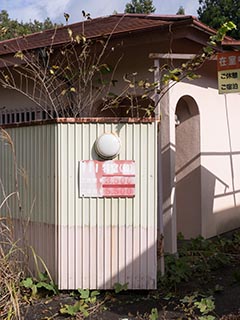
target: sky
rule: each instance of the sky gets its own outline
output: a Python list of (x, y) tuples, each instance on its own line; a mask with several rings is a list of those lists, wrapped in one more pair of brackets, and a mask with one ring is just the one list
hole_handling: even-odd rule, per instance
[[(92, 18), (109, 15), (116, 11), (120, 13), (124, 12), (125, 4), (131, 0), (56, 0), (0, 0), (0, 10), (7, 10), (11, 19), (16, 19), (20, 22), (21, 21), (28, 22), (35, 19), (41, 21), (48, 17), (54, 22), (61, 23), (59, 22), (65, 23), (64, 14), (65, 12), (70, 14), (69, 24), (82, 20), (82, 10), (90, 14)], [(176, 13), (181, 5), (184, 9), (186, 14), (197, 16), (197, 10), (199, 6), (198, 0), (153, 0), (153, 3), (156, 8), (155, 13), (162, 14), (176, 14)]]

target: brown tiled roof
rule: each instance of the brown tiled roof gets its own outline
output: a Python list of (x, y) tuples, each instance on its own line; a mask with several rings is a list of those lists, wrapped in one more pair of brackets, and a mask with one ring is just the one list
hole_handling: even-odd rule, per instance
[(222, 46), (225, 47), (230, 47), (237, 50), (240, 50), (240, 40), (228, 39), (226, 39), (222, 41)]
[(137, 32), (162, 28), (170, 25), (181, 25), (183, 24), (192, 25), (192, 24), (206, 32), (214, 32), (214, 30), (201, 23), (193, 16), (179, 15), (157, 15), (135, 14), (117, 14), (111, 16), (89, 20), (61, 27), (56, 30), (47, 30), (42, 32), (0, 42), (0, 55), (10, 54), (20, 50), (39, 48), (51, 45), (60, 45), (69, 41), (68, 29), (71, 28), (73, 35), (82, 34), (89, 38), (96, 38), (109, 35), (115, 36)]

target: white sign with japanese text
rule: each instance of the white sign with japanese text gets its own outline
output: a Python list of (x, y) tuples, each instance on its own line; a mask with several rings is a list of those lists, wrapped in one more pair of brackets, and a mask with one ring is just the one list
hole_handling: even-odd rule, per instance
[(135, 197), (135, 161), (129, 160), (111, 160), (107, 161), (87, 160), (83, 160), (79, 162), (79, 196), (82, 197)]
[(233, 93), (240, 92), (240, 52), (228, 52), (226, 53), (220, 53), (219, 52), (217, 61), (218, 65), (218, 83), (219, 93), (223, 94), (226, 93)]

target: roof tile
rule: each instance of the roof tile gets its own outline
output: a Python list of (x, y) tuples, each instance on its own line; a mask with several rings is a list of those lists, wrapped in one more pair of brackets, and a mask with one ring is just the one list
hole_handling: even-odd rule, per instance
[(56, 45), (66, 43), (69, 41), (68, 29), (70, 28), (74, 35), (79, 34), (83, 34), (89, 38), (96, 38), (109, 35), (118, 35), (145, 30), (149, 30), (163, 27), (167, 25), (179, 22), (190, 21), (196, 19), (191, 16), (181, 16), (157, 15), (135, 14), (117, 14), (111, 16), (84, 21), (61, 27), (54, 29), (44, 31), (13, 39), (1, 41), (0, 44), (0, 55), (4, 55), (18, 51), (23, 50), (45, 47), (45, 46)]

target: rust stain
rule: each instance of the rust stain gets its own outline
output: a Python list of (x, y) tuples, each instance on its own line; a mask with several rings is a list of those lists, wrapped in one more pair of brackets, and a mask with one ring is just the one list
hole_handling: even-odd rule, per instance
[(115, 117), (117, 118), (111, 117), (96, 117), (91, 118), (60, 118), (44, 120), (38, 120), (26, 122), (1, 125), (1, 128), (8, 128), (25, 127), (43, 125), (53, 124), (64, 123), (149, 123), (158, 122), (160, 121), (155, 118), (151, 117), (152, 118), (133, 118), (121, 117), (123, 118)]

